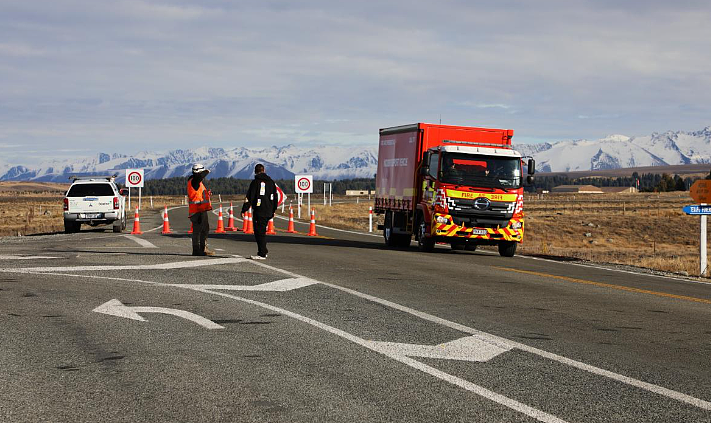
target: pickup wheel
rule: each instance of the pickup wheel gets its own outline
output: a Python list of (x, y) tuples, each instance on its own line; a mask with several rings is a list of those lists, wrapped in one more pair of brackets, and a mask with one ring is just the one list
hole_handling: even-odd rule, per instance
[(513, 257), (515, 254), (517, 246), (517, 243), (512, 241), (503, 241), (498, 244), (499, 255), (506, 257)]
[(73, 221), (64, 220), (64, 232), (68, 234), (70, 233), (79, 232), (81, 224)]
[(426, 236), (426, 223), (421, 218), (418, 230), (418, 249), (423, 252), (431, 252), (434, 250), (435, 242), (433, 238)]

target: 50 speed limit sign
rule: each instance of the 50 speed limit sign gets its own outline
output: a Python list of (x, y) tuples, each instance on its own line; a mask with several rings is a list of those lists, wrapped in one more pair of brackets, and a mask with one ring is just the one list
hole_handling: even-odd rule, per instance
[(295, 175), (295, 191), (297, 194), (308, 193), (313, 193), (313, 175)]
[(126, 169), (126, 187), (144, 187), (144, 169)]

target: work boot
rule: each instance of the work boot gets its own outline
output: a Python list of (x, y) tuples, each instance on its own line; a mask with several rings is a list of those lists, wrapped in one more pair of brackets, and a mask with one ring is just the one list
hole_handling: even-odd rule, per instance
[(214, 256), (215, 254), (215, 252), (211, 250), (210, 251), (207, 247), (207, 245), (204, 250), (202, 255), (207, 256)]

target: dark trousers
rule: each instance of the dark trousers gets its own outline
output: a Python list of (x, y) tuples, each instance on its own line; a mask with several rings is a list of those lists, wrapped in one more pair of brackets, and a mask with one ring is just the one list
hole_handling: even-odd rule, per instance
[(192, 241), (193, 251), (196, 252), (201, 252), (205, 250), (207, 237), (209, 232), (208, 212), (198, 212), (191, 216), (190, 217), (193, 227)]
[(268, 222), (270, 218), (262, 216), (257, 216), (256, 213), (253, 217), (253, 226), (255, 239), (257, 243), (258, 249), (258, 255), (263, 257), (267, 256), (268, 251), (266, 243), (266, 231)]

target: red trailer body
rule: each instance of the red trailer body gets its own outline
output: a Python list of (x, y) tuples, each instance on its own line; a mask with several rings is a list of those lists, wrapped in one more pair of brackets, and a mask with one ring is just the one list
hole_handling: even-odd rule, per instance
[[(510, 148), (513, 130), (417, 123), (408, 125), (381, 129), (380, 134), (375, 206), (375, 213), (385, 214), (384, 235), (387, 244), (393, 246), (409, 245), (413, 232), (423, 250), (430, 250), (436, 241), (451, 243), (453, 248), (466, 247), (472, 249), (481, 244), (506, 244), (508, 254), (523, 237), (523, 226), (521, 167), (521, 155)], [(497, 167), (508, 168), (507, 178), (487, 175)], [(495, 205), (489, 209), (474, 209), (474, 202), (479, 199), (480, 204)], [(475, 171), (483, 171), (487, 176), (476, 176)], [(450, 167), (443, 170), (445, 163)], [(510, 224), (513, 218), (519, 219)]]

